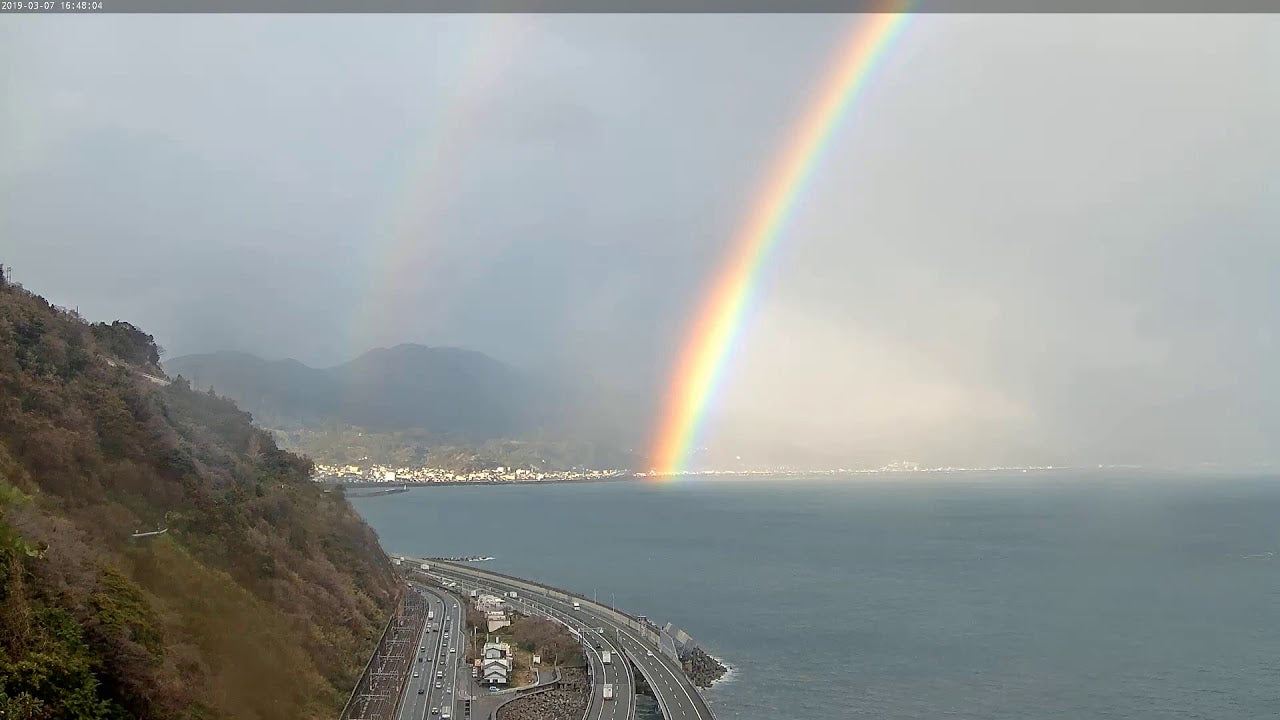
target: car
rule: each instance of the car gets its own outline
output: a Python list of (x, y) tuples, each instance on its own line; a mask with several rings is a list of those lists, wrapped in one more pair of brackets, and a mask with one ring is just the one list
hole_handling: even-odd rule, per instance
[(417, 671), (416, 670), (413, 674), (414, 679), (415, 678), (418, 678), (420, 675), (421, 674)]
[(417, 694), (421, 695), (425, 694), (425, 688), (419, 687), (421, 688), (418, 688)]
[(454, 653), (456, 652), (456, 648), (452, 647), (450, 647), (449, 651), (450, 653)]
[(433, 707), (431, 711), (432, 716), (433, 715), (438, 715), (439, 713), (439, 708)]
[(653, 657), (653, 655), (652, 651), (647, 650), (646, 653), (648, 657)]
[(424, 660), (424, 658), (420, 656), (417, 660), (418, 663), (422, 663)]
[(496, 693), (500, 692), (500, 689), (495, 686), (491, 686), (488, 688), (488, 692), (492, 693)]
[(435, 683), (435, 687), (437, 688), (441, 688), (443, 685), (444, 684), (440, 681), (438, 681)]
[(446, 695), (447, 694), (451, 694), (452, 690), (452, 688), (445, 688)]
[(594, 648), (598, 650), (602, 649), (602, 645), (598, 642), (596, 644), (595, 642)]

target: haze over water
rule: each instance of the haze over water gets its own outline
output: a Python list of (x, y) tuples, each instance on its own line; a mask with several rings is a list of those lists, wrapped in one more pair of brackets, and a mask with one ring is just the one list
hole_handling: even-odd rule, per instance
[(437, 555), (494, 555), (484, 567), (549, 582), (684, 628), (707, 650), (735, 667), (733, 680), (709, 691), (718, 717), (752, 719), (834, 717), (923, 718), (1258, 718), (1280, 709), (1280, 554), (1280, 481), (1274, 478), (1058, 475), (906, 476), (853, 480), (689, 481), (663, 486), (636, 483), (428, 488), (390, 497), (352, 499), (389, 551)]

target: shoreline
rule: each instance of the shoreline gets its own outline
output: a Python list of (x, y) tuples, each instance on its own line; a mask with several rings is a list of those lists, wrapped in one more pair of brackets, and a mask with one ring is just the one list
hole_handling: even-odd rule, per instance
[[(689, 667), (689, 660), (676, 660), (677, 665), (681, 668), (679, 674), (692, 686), (686, 694), (699, 698), (713, 720), (714, 716), (702, 693), (721, 683), (726, 683), (736, 679), (737, 671), (735, 667), (729, 665), (693, 643), (691, 653), (694, 659), (693, 665), (700, 664), (704, 667)], [(575, 599), (574, 610), (578, 609), (576, 598), (582, 598), (582, 602), (595, 604), (607, 609), (615, 615), (620, 615), (629, 618), (628, 627), (632, 621), (644, 623), (651, 632), (658, 630), (658, 626), (651, 622), (647, 622), (644, 616), (633, 616), (625, 611), (619, 609), (553, 586), (496, 571), (484, 570), (468, 571), (464, 572), (474, 572), (486, 582), (491, 582), (496, 578), (508, 588), (518, 588), (522, 597), (535, 598), (539, 589), (550, 597), (558, 593), (566, 605), (569, 599)], [(419, 573), (425, 577), (427, 582), (433, 582), (442, 585), (446, 591), (453, 593), (464, 600), (466, 596), (462, 590), (455, 589), (458, 583), (454, 581), (445, 582), (445, 578), (451, 576), (466, 563), (489, 558), (460, 559), (454, 558), (413, 558), (408, 555), (395, 555), (397, 565), (401, 565), (404, 578)], [(720, 672), (717, 678), (711, 679), (705, 686), (699, 683), (699, 674), (706, 671), (706, 661), (710, 661)], [(433, 560), (440, 562), (440, 566), (432, 566), (431, 570), (437, 573), (433, 576), (426, 570), (419, 571), (413, 567), (418, 560), (425, 561)], [(474, 577), (464, 574), (461, 580), (474, 584), (478, 582)], [(649, 655), (662, 654), (660, 647), (653, 647)], [(623, 655), (629, 654), (632, 650), (622, 647)], [(514, 590), (509, 594), (513, 599), (517, 594)], [(498, 587), (504, 597), (507, 593)], [(597, 628), (597, 632), (603, 632), (602, 628)], [(447, 570), (451, 565), (455, 570)], [(696, 661), (701, 657), (702, 663)], [(606, 624), (614, 622), (610, 619)]]
[[(635, 475), (623, 475), (611, 477), (530, 481), (456, 481), (396, 482), (392, 483), (372, 481), (348, 482), (312, 479), (315, 484), (333, 487), (339, 486), (355, 489), (384, 488), (394, 488), (398, 492), (420, 488), (447, 486), (527, 486), (616, 482), (623, 482), (637, 480)], [(368, 495), (364, 497), (375, 497), (378, 495)]]
[(712, 659), (725, 669), (725, 673), (720, 677), (712, 681), (707, 690), (714, 689), (717, 685), (730, 683), (737, 680), (738, 669), (730, 664), (722, 658), (711, 654), (712, 653), (705, 653)]

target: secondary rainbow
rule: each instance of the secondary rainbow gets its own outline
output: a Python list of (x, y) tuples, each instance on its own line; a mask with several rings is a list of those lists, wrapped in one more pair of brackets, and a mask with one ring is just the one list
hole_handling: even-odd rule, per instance
[(743, 322), (759, 271), (779, 239), (789, 217), (840, 121), (875, 69), (882, 53), (904, 26), (909, 16), (904, 13), (866, 15), (856, 19), (826, 78), (771, 167), (733, 241), (725, 261), (694, 318), (672, 376), (649, 457), (655, 474), (668, 478), (684, 471), (706, 410), (715, 393)]
[[(436, 264), (435, 252), (440, 242), (437, 224), (455, 196), (457, 179), (465, 167), (466, 133), (482, 120), (486, 101), (497, 94), (500, 82), (515, 63), (529, 29), (525, 15), (463, 15), (438, 17), (435, 32), (455, 38), (449, 46), (457, 53), (448, 60), (459, 76), (451, 83), (437, 88), (438, 99), (415, 118), (411, 144), (396, 148), (397, 156), (388, 159), (396, 174), (388, 212), (379, 214), (366, 260), (368, 267), (362, 274), (369, 284), (352, 318), (350, 342), (359, 352), (387, 340), (386, 330), (403, 320), (404, 308), (413, 307), (420, 328), (428, 323), (432, 310), (444, 299), (433, 295), (434, 302), (423, 302), (419, 291), (438, 282), (444, 270)], [(423, 56), (416, 60), (421, 68), (430, 68), (439, 60), (430, 54), (448, 51), (438, 37), (429, 34), (423, 38)]]

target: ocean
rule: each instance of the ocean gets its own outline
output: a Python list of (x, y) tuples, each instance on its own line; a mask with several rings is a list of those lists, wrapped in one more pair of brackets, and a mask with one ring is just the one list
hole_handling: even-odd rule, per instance
[(803, 720), (825, 718), (1085, 719), (1280, 718), (1280, 478), (1170, 476), (1060, 472), (950, 475), (908, 474), (822, 478), (685, 479), (662, 486), (643, 482), (421, 488), (399, 495), (351, 500), (391, 552), (439, 556), (495, 556), (484, 567), (564, 587), (686, 630), (703, 648), (732, 667), (731, 675), (706, 693), (720, 720)]

